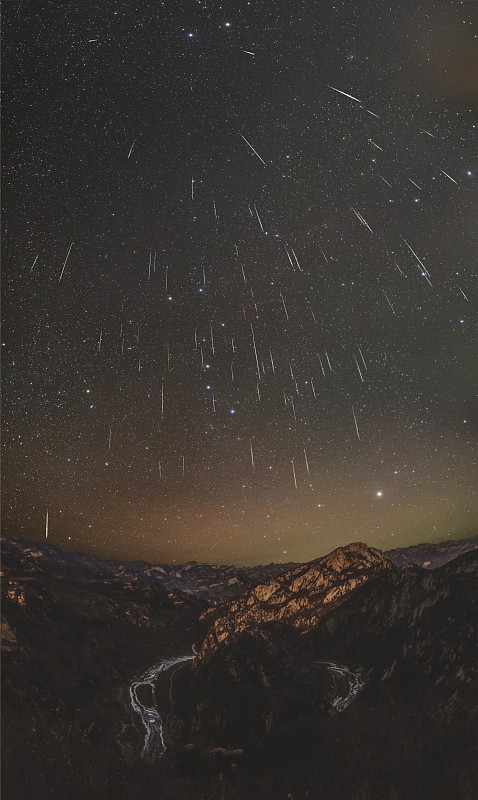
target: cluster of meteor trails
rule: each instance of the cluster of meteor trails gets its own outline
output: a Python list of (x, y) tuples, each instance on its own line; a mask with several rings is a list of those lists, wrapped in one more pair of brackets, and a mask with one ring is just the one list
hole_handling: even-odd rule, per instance
[[(238, 315), (242, 322), (240, 345), (237, 336), (230, 332), (225, 336), (214, 319), (210, 320), (206, 331), (185, 319), (182, 328), (182, 341), (189, 342), (199, 373), (207, 373), (220, 346), (222, 358), (225, 350), (229, 355), (229, 380), (232, 386), (238, 383), (244, 388), (235, 369), (235, 358), (239, 345), (243, 350), (242, 357), (249, 359), (256, 376), (255, 386), (251, 388), (257, 403), (262, 402), (261, 386), (266, 375), (277, 376), (281, 369), (286, 373), (279, 376), (288, 387), (282, 390), (284, 407), (290, 412), (290, 424), (298, 425), (297, 401), (307, 392), (309, 398), (315, 401), (320, 393), (318, 385), (341, 367), (334, 364), (334, 354), (325, 348), (316, 351), (317, 374), (301, 375), (299, 380), (295, 364), (291, 360), (285, 367), (273, 346), (264, 345), (244, 303)], [(171, 300), (169, 293), (174, 290), (174, 272), (170, 264), (158, 263), (158, 251), (151, 247), (145, 255), (145, 276), (148, 283), (153, 280), (162, 282), (165, 298)], [(171, 366), (172, 359), (180, 358), (174, 341), (164, 341), (163, 374), (158, 402), (160, 419), (167, 423), (168, 413)], [(350, 206), (350, 225), (361, 225), (364, 236), (373, 236), (381, 253), (394, 265), (402, 276), (407, 277), (395, 255), (390, 254), (379, 230), (372, 226), (361, 209)], [(261, 310), (254, 293), (253, 279), (248, 273), (237, 244), (231, 244), (239, 278), (249, 295), (254, 321), (260, 319)], [(275, 298), (269, 311), (276, 324), (287, 327), (293, 313), (289, 307), (286, 287), (274, 286)], [(420, 245), (401, 237), (403, 255), (408, 254), (408, 262), (417, 266), (418, 277), (422, 278), (433, 288), (432, 275), (424, 262), (425, 254), (420, 254)], [(283, 266), (291, 273), (307, 275), (307, 269), (301, 265), (300, 247), (283, 241)], [(367, 382), (368, 357), (360, 343), (356, 342), (348, 357), (360, 384)], [(306, 448), (301, 446), (297, 456), (290, 460), (290, 476), (292, 485), (298, 489), (297, 463), (299, 458), (305, 467), (306, 475), (310, 476), (310, 465)], [(238, 134), (246, 150), (259, 161), (266, 171), (269, 167), (267, 159), (261, 154), (262, 146), (252, 142), (241, 130)], [(245, 205), (261, 236), (268, 236), (256, 202), (246, 200)], [(59, 283), (67, 280), (72, 253), (82, 246), (72, 241), (68, 246), (58, 278)], [(121, 355), (125, 356), (125, 345), (131, 340), (131, 333), (123, 322), (114, 336)], [(351, 429), (359, 442), (363, 440), (357, 407), (349, 401)], [(251, 468), (254, 473), (259, 466), (253, 439), (245, 436)], [(138, 345), (137, 369), (140, 374), (144, 366), (144, 353), (139, 346), (141, 327), (138, 322), (134, 336)], [(208, 384), (211, 414), (217, 414), (221, 399)], [(382, 287), (383, 300), (392, 315), (397, 316), (397, 308), (387, 289)], [(318, 325), (318, 312), (307, 299), (303, 311), (304, 315)], [(365, 108), (361, 99), (328, 84), (329, 89)], [(208, 288), (208, 270), (203, 263), (200, 267), (200, 293)], [(115, 431), (112, 424), (104, 435), (108, 452), (114, 447)], [(186, 456), (181, 455), (176, 474), (183, 479), (187, 470)], [(189, 188), (190, 203), (197, 202), (195, 190), (196, 182), (192, 176)], [(215, 223), (222, 212), (213, 199), (210, 212)], [(101, 353), (105, 343), (103, 327), (99, 332), (96, 350)], [(458, 181), (442, 168), (436, 165), (440, 172), (450, 183), (459, 186)], [(165, 473), (163, 461), (158, 459), (158, 477), (163, 478)], [(387, 186), (392, 187), (392, 177), (377, 175)], [(368, 139), (373, 147), (383, 152), (384, 144)], [(127, 160), (131, 159), (138, 137), (130, 145)], [(326, 265), (330, 259), (323, 247), (318, 246)], [(466, 302), (468, 298), (460, 286), (455, 286)], [(434, 134), (424, 128), (419, 131), (435, 139)], [(409, 177), (410, 183), (422, 192), (422, 187)], [(29, 272), (34, 270), (38, 260), (37, 254)], [(374, 111), (363, 109), (374, 117), (380, 118)], [(216, 331), (221, 334), (220, 341), (216, 341)], [(45, 529), (48, 536), (48, 515)], [(229, 413), (236, 413), (233, 407)]]

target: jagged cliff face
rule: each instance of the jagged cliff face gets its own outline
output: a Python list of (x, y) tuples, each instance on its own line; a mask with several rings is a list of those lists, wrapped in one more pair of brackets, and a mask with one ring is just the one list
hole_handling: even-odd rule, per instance
[[(415, 727), (413, 736), (421, 747), (421, 738), (432, 725), (442, 726), (442, 732), (460, 724), (467, 731), (477, 721), (478, 652), (476, 646), (476, 620), (478, 616), (478, 554), (471, 552), (432, 572), (413, 565), (395, 568), (377, 552), (363, 545), (352, 545), (273, 581), (258, 587), (242, 599), (214, 610), (213, 626), (197, 658), (178, 677), (172, 715), (178, 735), (175, 743), (193, 742), (204, 746), (253, 747), (270, 740), (271, 735), (287, 740), (304, 724), (320, 731), (325, 719), (336, 714), (335, 698), (346, 693), (343, 670), (360, 678), (362, 689), (343, 715), (356, 720), (359, 727), (362, 714), (387, 727), (389, 714), (403, 716), (404, 724)], [(359, 752), (363, 746), (360, 732), (349, 744)], [(342, 665), (342, 674), (327, 672), (326, 663)]]
[(210, 628), (202, 649), (207, 649), (232, 638), (241, 632), (254, 630), (269, 622), (286, 623), (303, 632), (313, 628), (326, 611), (341, 601), (357, 588), (384, 571), (394, 570), (393, 566), (380, 551), (361, 543), (355, 543), (335, 550), (327, 556), (297, 567), (267, 582), (254, 587), (235, 600), (204, 612), (202, 619)]
[(363, 586), (330, 611), (307, 636), (305, 644), (315, 652), (327, 652), (330, 658), (344, 661), (373, 681), (400, 682), (414, 676), (432, 687), (451, 688), (453, 692), (473, 686), (475, 693), (478, 682), (478, 650), (476, 646), (476, 621), (478, 617), (478, 551), (467, 553), (435, 570), (428, 571), (414, 565), (408, 565), (380, 575), (373, 581)]

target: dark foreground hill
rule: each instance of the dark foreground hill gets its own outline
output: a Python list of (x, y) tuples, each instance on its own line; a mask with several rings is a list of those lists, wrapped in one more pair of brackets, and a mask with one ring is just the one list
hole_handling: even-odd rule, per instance
[[(466, 553), (435, 570), (396, 565), (381, 552), (362, 544), (350, 545), (314, 561), (275, 573), (266, 571), (258, 584), (231, 598), (226, 580), (224, 604), (208, 607), (203, 590), (185, 592), (164, 584), (153, 567), (92, 559), (41, 545), (7, 541), (4, 548), (2, 596), (3, 660), (3, 778), (5, 798), (81, 800), (131, 800), (145, 796), (167, 800), (323, 799), (372, 800), (467, 800), (476, 797), (478, 679), (477, 636), (477, 550)], [(132, 706), (130, 688), (134, 677), (167, 659), (171, 665), (138, 687), (138, 700), (156, 728), (156, 759), (140, 758), (145, 736), (145, 724)], [(173, 657), (188, 655), (194, 642), (199, 653), (192, 661), (176, 662)], [(197, 583), (203, 564), (192, 569)]]
[[(202, 615), (214, 619), (198, 656), (182, 677), (191, 684), (178, 695), (188, 702), (177, 701), (189, 716), (188, 724), (180, 727), (189, 731), (189, 738), (239, 747), (256, 742), (274, 729), (286, 727), (300, 716), (310, 717), (318, 709), (334, 708), (330, 684), (331, 671), (340, 676), (340, 672), (324, 665), (333, 664), (358, 677), (363, 685), (362, 694), (375, 694), (385, 689), (402, 695), (403, 703), (428, 704), (427, 717), (445, 725), (457, 716), (472, 722), (477, 713), (478, 663), (476, 624), (478, 616), (478, 553), (469, 553), (431, 573), (416, 567), (395, 568), (376, 551), (363, 545), (349, 545), (299, 570), (284, 574), (273, 593), (270, 584), (257, 587), (240, 598)], [(317, 600), (317, 584), (323, 592)], [(291, 617), (290, 607), (300, 611)]]
[(20, 800), (47, 797), (75, 798), (83, 782), (80, 777), (88, 770), (94, 771), (88, 791), (94, 792), (97, 783), (105, 783), (119, 756), (121, 740), (138, 739), (129, 714), (128, 694), (124, 690), (133, 675), (163, 657), (191, 651), (191, 644), (199, 635), (198, 617), (206, 603), (199, 598), (149, 582), (113, 579), (88, 580), (58, 577), (58, 573), (25, 558), (17, 559), (9, 552), (4, 553), (2, 587), (2, 710), (3, 786), (6, 796)]

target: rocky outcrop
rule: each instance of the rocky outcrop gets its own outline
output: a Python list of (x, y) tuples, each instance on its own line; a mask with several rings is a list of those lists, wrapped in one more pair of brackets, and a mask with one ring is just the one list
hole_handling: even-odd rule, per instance
[(478, 551), (472, 551), (433, 571), (427, 571), (414, 565), (409, 565), (381, 575), (374, 581), (360, 588), (319, 622), (306, 638), (313, 651), (328, 654), (330, 658), (344, 661), (373, 681), (395, 681), (401, 685), (413, 676), (416, 683), (420, 681), (432, 686), (451, 687), (453, 692), (461, 686), (473, 686), (475, 693), (478, 682), (478, 651), (476, 647), (476, 622), (478, 618)]
[[(178, 744), (190, 740), (199, 746), (256, 747), (273, 735), (288, 741), (296, 727), (310, 726), (318, 731), (341, 705), (335, 701), (348, 693), (342, 682), (351, 675), (360, 681), (360, 694), (352, 699), (344, 716), (358, 720), (371, 712), (387, 726), (389, 714), (402, 715), (409, 725), (413, 724), (418, 742), (431, 725), (457, 726), (469, 731), (477, 715), (478, 653), (476, 646), (476, 621), (478, 617), (478, 553), (471, 552), (431, 572), (412, 564), (395, 569), (377, 551), (355, 544), (309, 565), (307, 570), (296, 570), (249, 593), (241, 604), (236, 601), (215, 610), (218, 615), (200, 655), (177, 678), (172, 719), (180, 720)], [(309, 617), (305, 616), (305, 596), (309, 596)], [(294, 596), (302, 597), (298, 615)], [(359, 738), (353, 747), (363, 746)]]
[(395, 569), (381, 552), (362, 543), (355, 543), (337, 549), (324, 557), (299, 566), (267, 582), (254, 587), (235, 600), (204, 612), (202, 619), (210, 628), (202, 648), (213, 647), (245, 631), (253, 631), (268, 623), (287, 623), (302, 632), (312, 629), (327, 609), (340, 602), (357, 588), (382, 572)]

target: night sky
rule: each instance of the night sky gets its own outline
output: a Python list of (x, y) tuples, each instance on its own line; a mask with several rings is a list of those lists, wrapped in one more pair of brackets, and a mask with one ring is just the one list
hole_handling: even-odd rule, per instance
[(42, 540), (48, 509), (49, 543), (120, 558), (176, 562), (192, 559), (240, 564), (310, 559), (357, 539), (384, 549), (478, 532), (477, 265), (478, 4), (474, 2), (293, 1), (257, 2), (6, 2), (3, 6), (3, 426), (3, 533)]

